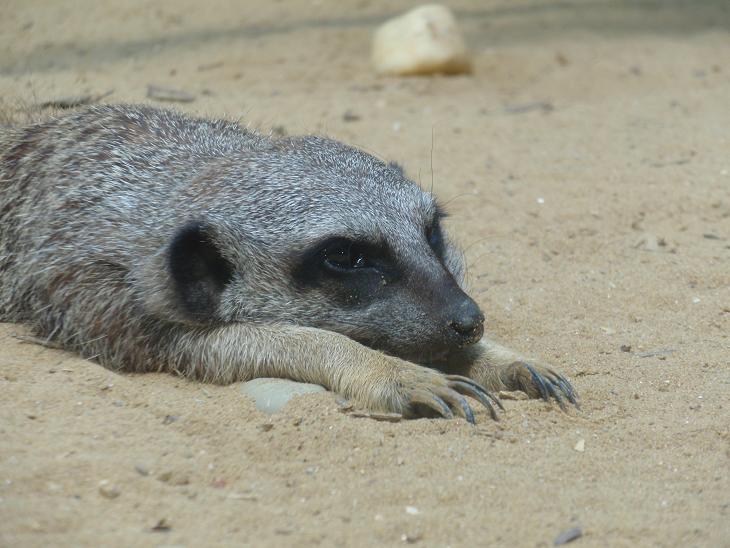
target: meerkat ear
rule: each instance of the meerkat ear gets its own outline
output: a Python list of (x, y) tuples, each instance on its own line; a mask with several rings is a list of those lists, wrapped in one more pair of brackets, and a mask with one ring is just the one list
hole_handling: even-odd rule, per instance
[(191, 222), (179, 229), (173, 238), (169, 247), (168, 266), (182, 309), (196, 320), (215, 320), (222, 291), (233, 276), (233, 266), (222, 254), (213, 237), (213, 230), (208, 226), (199, 222)]
[(392, 161), (388, 163), (388, 167), (400, 173), (400, 175), (406, 176), (403, 167), (395, 161)]

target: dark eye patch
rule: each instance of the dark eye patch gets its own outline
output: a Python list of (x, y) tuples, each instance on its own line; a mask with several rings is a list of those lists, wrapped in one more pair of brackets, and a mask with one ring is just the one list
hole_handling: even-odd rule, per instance
[(426, 228), (425, 235), (429, 245), (434, 252), (439, 258), (443, 258), (445, 250), (445, 244), (443, 232), (441, 226), (441, 219), (445, 218), (448, 215), (438, 206), (437, 206), (432, 223)]
[(335, 286), (345, 288), (349, 291), (356, 287), (368, 287), (384, 278), (392, 279), (394, 275), (394, 268), (390, 250), (383, 244), (350, 239), (342, 237), (332, 237), (313, 244), (293, 262), (297, 265), (292, 272), (293, 279), (302, 286), (327, 286), (335, 292)]

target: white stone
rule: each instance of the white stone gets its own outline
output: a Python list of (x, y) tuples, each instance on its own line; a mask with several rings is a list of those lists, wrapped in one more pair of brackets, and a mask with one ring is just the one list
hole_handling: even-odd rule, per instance
[(407, 75), (441, 73), (453, 74), (471, 72), (471, 64), (467, 49), (452, 12), (448, 8), (438, 5), (426, 5), (414, 9), (381, 25), (374, 34), (372, 49), (372, 61), (377, 72), (392, 75)]
[(273, 378), (258, 378), (241, 384), (240, 389), (243, 394), (254, 399), (255, 404), (257, 409), (266, 413), (272, 414), (278, 411), (294, 397), (305, 394), (322, 392), (326, 391), (324, 387), (315, 384), (301, 383), (285, 379)]

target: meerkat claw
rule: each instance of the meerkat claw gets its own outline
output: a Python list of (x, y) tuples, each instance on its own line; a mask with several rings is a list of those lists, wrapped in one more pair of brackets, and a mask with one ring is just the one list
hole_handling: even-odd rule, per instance
[(458, 391), (454, 390), (450, 383), (449, 388), (446, 388), (439, 390), (438, 395), (450, 405), (451, 407), (456, 409), (464, 419), (471, 424), (475, 424), (474, 413), (469, 404), (466, 400)]
[(567, 409), (564, 402), (564, 398), (578, 409), (580, 409), (580, 406), (577, 400), (577, 395), (570, 382), (561, 375), (554, 372), (550, 371), (551, 376), (547, 378), (549, 382), (548, 387), (551, 391), (551, 395), (556, 399), (563, 410)]
[(499, 417), (492, 403), (494, 401), (501, 409), (505, 409), (497, 397), (482, 389), (477, 389), (473, 386), (462, 381), (451, 381), (450, 387), (460, 393), (471, 397), (478, 400), (483, 406), (487, 408), (492, 419), (498, 421)]
[(467, 401), (462, 397), (460, 397), (459, 402), (465, 419), (471, 424), (475, 424), (475, 419), (473, 411)]
[[(504, 411), (504, 407), (499, 397), (484, 388), (482, 385), (470, 378), (458, 375), (446, 375), (446, 378), (450, 381), (468, 385), (469, 388), (477, 394), (481, 394), (481, 398), (476, 396), (472, 396), (481, 401), (484, 399), (492, 402), (497, 405), (500, 409)], [(492, 405), (485, 405), (485, 406), (489, 407)]]
[(570, 403), (574, 405), (575, 407), (580, 408), (579, 404), (577, 400), (577, 395), (575, 391), (569, 381), (559, 374), (556, 374), (557, 384), (565, 395)]
[(525, 366), (529, 372), (536, 387), (540, 394), (541, 398), (545, 401), (549, 401), (549, 393), (547, 388), (545, 382), (542, 377), (535, 369), (532, 365), (525, 363)]
[(442, 418), (449, 419), (455, 418), (449, 406), (439, 395), (421, 390), (414, 393), (412, 396), (410, 401), (411, 411), (413, 411), (413, 405), (422, 405), (437, 412)]
[(542, 399), (547, 402), (552, 398), (557, 402), (562, 411), (567, 411), (563, 395), (571, 403), (579, 409), (575, 392), (569, 382), (563, 377), (550, 371), (546, 374), (539, 373), (536, 368), (528, 363), (524, 363), (525, 368), (529, 371), (534, 384), (539, 392)]

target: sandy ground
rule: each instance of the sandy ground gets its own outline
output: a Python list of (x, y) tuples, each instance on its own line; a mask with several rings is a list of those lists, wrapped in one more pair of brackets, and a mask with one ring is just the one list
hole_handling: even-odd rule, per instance
[(582, 397), (582, 411), (566, 413), (540, 401), (508, 401), (500, 424), (480, 412), (476, 428), (462, 421), (424, 420), (389, 424), (341, 414), (332, 394), (303, 397), (272, 417), (261, 414), (234, 387), (209, 386), (165, 375), (122, 376), (67, 353), (17, 341), (23, 326), (0, 325), (0, 546), (400, 545), (445, 546), (548, 546), (564, 530), (581, 527), (577, 546), (730, 546), (730, 9), (726, 2), (454, 2), (476, 62), (473, 76), (400, 79), (375, 77), (367, 60), (373, 26), (411, 4), (404, 2), (317, 2), (155, 1), (50, 3), (39, 0), (6, 0), (0, 9), (0, 96), (9, 104), (112, 91), (104, 102), (145, 102), (148, 83), (194, 93), (196, 100), (177, 106), (189, 112), (237, 117), (261, 129), (325, 133), (402, 163), (413, 178), (434, 190), (451, 211), (450, 229), (466, 248), (474, 296), (487, 313), (490, 334), (503, 342), (551, 362), (570, 377)]

